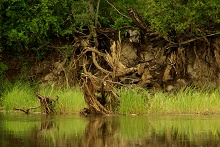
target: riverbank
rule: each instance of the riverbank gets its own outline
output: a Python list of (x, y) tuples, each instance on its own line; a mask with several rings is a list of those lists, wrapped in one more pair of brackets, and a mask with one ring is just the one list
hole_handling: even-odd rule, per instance
[(122, 94), (121, 101), (120, 111), (118, 111), (122, 114), (129, 114), (136, 113), (140, 114), (144, 113), (149, 114), (220, 114), (220, 95), (218, 90), (200, 90), (191, 88), (187, 88), (184, 92), (174, 93), (169, 93), (159, 92), (152, 94), (151, 94), (146, 91), (140, 92), (142, 93), (130, 89), (124, 92), (122, 92), (126, 94)]
[[(22, 109), (26, 110), (31, 107), (35, 107), (40, 106), (40, 102), (35, 93), (37, 92), (41, 94), (42, 95), (47, 96), (55, 100), (57, 97), (58, 99), (55, 108), (56, 113), (79, 113), (82, 109), (86, 107), (86, 105), (84, 101), (82, 92), (80, 91), (80, 87), (68, 88), (61, 88), (55, 87), (52, 83), (50, 86), (44, 87), (37, 87), (35, 84), (34, 86), (29, 83), (24, 83), (18, 82), (13, 85), (7, 86), (5, 87), (7, 87), (2, 94), (1, 99), (1, 103), (3, 110), (10, 111), (14, 109)], [(38, 109), (32, 109), (31, 112), (41, 112), (40, 108), (36, 108)]]
[[(141, 88), (125, 87), (117, 90), (120, 101), (120, 105), (116, 110), (115, 114), (220, 114), (220, 94), (217, 89), (207, 90), (203, 90), (188, 88), (183, 92), (176, 93), (158, 92), (153, 93)], [(44, 96), (48, 96), (54, 99), (58, 96), (58, 100), (56, 104), (55, 109), (56, 113), (60, 114), (73, 113), (80, 113), (83, 109), (87, 107), (84, 98), (83, 94), (79, 86), (72, 88), (58, 88), (52, 84), (46, 87), (37, 87), (32, 85), (28, 83), (22, 83), (18, 82), (13, 85), (7, 86), (4, 90), (1, 95), (1, 109), (6, 111), (10, 111), (16, 109), (27, 109), (31, 107), (35, 107), (40, 106), (40, 102), (35, 94), (36, 91)], [(31, 113), (40, 112), (40, 108), (31, 110)]]

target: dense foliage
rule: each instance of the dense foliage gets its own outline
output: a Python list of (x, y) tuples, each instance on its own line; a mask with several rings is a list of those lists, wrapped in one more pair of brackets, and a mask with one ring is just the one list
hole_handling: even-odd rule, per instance
[[(28, 0), (2, 0), (0, 5), (1, 21), (1, 50), (4, 50), (13, 47), (13, 50), (32, 50), (37, 49), (40, 45), (45, 45), (53, 39), (59, 37), (63, 37), (71, 36), (75, 33), (79, 33), (83, 34), (83, 29), (87, 29), (87, 25), (91, 25), (91, 16), (88, 5), (89, 0), (53, 0), (55, 1), (41, 0), (32, 1)], [(132, 7), (143, 16), (146, 21), (150, 22), (151, 28), (164, 35), (173, 30), (178, 32), (191, 31), (199, 31), (204, 32), (205, 30), (214, 31), (219, 31), (216, 26), (220, 24), (220, 1), (216, 0), (194, 0), (190, 1), (178, 0), (138, 0), (134, 1), (122, 0), (121, 1), (109, 0), (121, 13), (127, 15), (126, 8), (126, 4)], [(112, 27), (120, 29), (124, 26), (131, 25), (131, 20), (128, 19), (117, 13), (115, 9), (109, 5), (106, 1), (101, 1), (99, 11), (99, 21), (101, 27)], [(96, 2), (94, 2), (94, 7), (96, 7)]]
[[(163, 37), (167, 39), (185, 40), (190, 38), (220, 31), (219, 24), (220, 26), (220, 1), (218, 0), (168, 0), (137, 0), (133, 1), (127, 0), (101, 0), (99, 8), (97, 8), (98, 0), (55, 0), (51, 1), (45, 0), (37, 0), (33, 1), (29, 0), (0, 0), (0, 19), (1, 23), (0, 28), (0, 74), (8, 68), (1, 62), (1, 53), (6, 52), (24, 54), (31, 51), (36, 53), (36, 59), (42, 58), (44, 52), (49, 49), (48, 46), (54, 39), (71, 40), (71, 42), (75, 35), (85, 36), (89, 34), (89, 28), (93, 27), (96, 13), (98, 11), (98, 28), (114, 28), (123, 30), (124, 26), (130, 26), (134, 25), (131, 20), (121, 15), (128, 15), (126, 5), (133, 7), (150, 25), (150, 29), (155, 31)], [(92, 14), (91, 10), (91, 4), (94, 8)], [(122, 14), (119, 14), (116, 10), (117, 9)]]
[[(145, 21), (150, 23), (150, 28), (160, 34), (164, 37), (171, 37), (177, 39), (182, 39), (182, 35), (195, 36), (200, 36), (204, 35), (208, 33), (215, 33), (220, 31), (219, 27), (220, 23), (220, 1), (216, 0), (209, 0), (211, 1), (203, 0), (190, 0), (192, 1), (184, 0), (140, 0), (132, 1), (125, 0), (119, 1), (113, 3), (123, 14), (127, 13), (125, 8), (126, 4), (132, 7), (143, 17)], [(110, 26), (112, 27), (121, 28), (125, 25), (131, 25), (128, 19), (124, 18), (122, 15), (116, 14), (116, 11), (112, 8), (109, 13), (112, 14), (114, 18), (112, 18), (114, 23)], [(175, 36), (172, 36), (171, 32), (175, 32)]]
[(52, 1), (44, 0), (29, 1), (31, 0), (3, 0), (1, 6), (1, 17), (2, 22), (1, 31), (1, 45), (4, 50), (13, 47), (13, 50), (34, 50), (41, 46), (46, 44), (56, 37), (66, 36), (73, 33), (78, 31), (82, 32), (82, 27), (87, 26), (90, 19), (87, 10), (88, 5), (86, 1), (62, 0), (63, 1), (56, 0)]
[(173, 30), (177, 32), (177, 35), (180, 34), (180, 36), (172, 36), (174, 37), (178, 37), (175, 39), (181, 39), (181, 37), (180, 37), (183, 33), (189, 35), (193, 35), (198, 36), (206, 34), (208, 32), (216, 32), (220, 30), (217, 26), (220, 24), (220, 1), (216, 0), (209, 0), (211, 1), (203, 0), (194, 0), (186, 2), (182, 2), (175, 0), (170, 0), (168, 3), (167, 0), (160, 0), (160, 2), (156, 2), (155, 0), (148, 0), (146, 3), (146, 10), (150, 10), (149, 11), (143, 12), (144, 17), (149, 21), (153, 29), (154, 29), (159, 32), (163, 33), (167, 35)]

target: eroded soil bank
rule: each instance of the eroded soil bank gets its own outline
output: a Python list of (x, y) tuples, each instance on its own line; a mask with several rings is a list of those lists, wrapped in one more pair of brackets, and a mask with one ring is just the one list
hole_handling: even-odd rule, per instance
[[(79, 37), (75, 38), (74, 42), (64, 47), (59, 46), (62, 44), (54, 44), (41, 61), (35, 59), (35, 54), (29, 53), (25, 57), (13, 59), (10, 57), (10, 53), (3, 53), (2, 58), (3, 63), (8, 66), (5, 76), (11, 80), (16, 79), (17, 76), (22, 76), (26, 79), (35, 81), (42, 84), (53, 82), (61, 86), (72, 86), (81, 82), (81, 74), (88, 72), (99, 77), (109, 75), (114, 82), (120, 82), (120, 84), (135, 84), (138, 86), (155, 90), (164, 90), (168, 91), (175, 90), (184, 90), (185, 86), (195, 85), (199, 87), (212, 87), (217, 88), (220, 84), (220, 38), (216, 36), (196, 38), (177, 45), (177, 44), (172, 45), (168, 44), (163, 46), (155, 46), (155, 42), (150, 41), (150, 38), (145, 44), (129, 42), (129, 38), (124, 38), (123, 41), (116, 39), (106, 39), (113, 36), (111, 35), (105, 34), (107, 37), (101, 37), (98, 49), (95, 49), (90, 41)], [(156, 42), (160, 42), (159, 38)]]
[[(59, 86), (65, 86), (70, 87), (80, 83), (84, 94), (84, 98), (89, 107), (82, 113), (97, 114), (110, 114), (114, 112), (116, 108), (120, 105), (120, 101), (115, 89), (122, 86), (133, 85), (147, 89), (153, 92), (160, 91), (172, 92), (173, 91), (184, 91), (187, 86), (195, 86), (199, 88), (218, 88), (220, 84), (220, 40), (218, 36), (211, 36), (196, 38), (177, 44), (164, 43), (163, 38), (155, 39), (155, 37), (145, 36), (145, 43), (140, 42), (138, 43), (131, 42), (131, 37), (126, 37), (121, 41), (120, 36), (116, 31), (112, 32), (108, 30), (105, 37), (100, 38), (98, 48), (94, 47), (91, 41), (78, 37), (75, 38), (73, 43), (62, 47), (61, 44), (53, 44), (50, 51), (46, 54), (42, 60), (36, 60), (35, 55), (30, 53), (24, 58), (18, 58), (15, 60), (11, 60), (9, 54), (3, 54), (2, 61), (8, 66), (8, 70), (5, 75), (7, 79), (14, 80), (17, 76), (24, 77), (28, 80), (34, 81), (41, 85), (45, 85), (53, 83)], [(117, 35), (116, 39), (112, 37)]]

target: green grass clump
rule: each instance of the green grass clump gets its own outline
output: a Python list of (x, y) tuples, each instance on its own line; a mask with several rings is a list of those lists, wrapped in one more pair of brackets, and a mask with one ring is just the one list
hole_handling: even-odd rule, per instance
[[(191, 88), (187, 88), (184, 92), (174, 93), (157, 92), (153, 94), (146, 90), (145, 89), (128, 87), (122, 87), (118, 92), (120, 100), (120, 105), (116, 113), (121, 114), (220, 114), (220, 94), (218, 89), (211, 90), (200, 90)], [(61, 88), (57, 87), (52, 84), (51, 86), (43, 87), (38, 88), (37, 92), (44, 96), (47, 96), (55, 100), (58, 96), (59, 97), (57, 102), (55, 104), (55, 109), (56, 113), (79, 113), (82, 109), (87, 107), (83, 94), (80, 87), (65, 88)], [(18, 108), (27, 109), (31, 107), (40, 106), (40, 103), (35, 94), (36, 88), (29, 83), (16, 82), (15, 84), (11, 84), (7, 86), (4, 91), (0, 96), (1, 106), (5, 110), (11, 110), (14, 108)], [(34, 111), (40, 112), (40, 108), (30, 111)]]
[(53, 85), (50, 87), (44, 88), (40, 88), (39, 93), (45, 96), (48, 96), (54, 99), (56, 99), (57, 96), (58, 98), (58, 102), (56, 106), (56, 111), (59, 113), (79, 113), (83, 108), (87, 107), (85, 101), (84, 102), (84, 97), (82, 92), (80, 88), (80, 87), (66, 88), (62, 89), (57, 87), (54, 87)]
[(30, 107), (32, 107), (39, 106), (40, 104), (34, 93), (34, 90), (29, 83), (24, 83), (18, 82), (13, 85), (9, 86), (8, 87), (3, 93), (1, 98), (2, 100), (2, 105), (5, 110), (11, 110), (14, 108), (19, 108), (26, 109)]
[(186, 91), (177, 93), (178, 94), (170, 93), (164, 93), (160, 92), (155, 94), (152, 97), (149, 101), (148, 113), (153, 114), (211, 114), (216, 113), (214, 114), (220, 113), (220, 94), (218, 90), (197, 90), (190, 88), (189, 87)]
[(139, 88), (134, 89), (130, 88), (122, 88), (120, 91), (120, 104), (119, 113), (122, 114), (143, 114), (147, 112), (147, 99), (149, 95), (148, 92), (142, 89), (137, 89)]
[[(42, 95), (45, 96), (49, 96), (49, 97), (54, 99), (54, 100), (58, 97), (59, 97), (58, 101), (55, 104), (55, 111), (58, 113), (77, 113), (81, 111), (82, 109), (86, 107), (86, 104), (84, 100), (83, 94), (80, 89), (79, 87), (69, 88), (63, 88), (63, 89), (56, 87), (53, 84), (52, 86), (42, 87), (38, 88), (37, 92)], [(9, 110), (13, 110), (13, 108), (18, 108), (27, 109), (31, 107), (35, 107), (40, 106), (40, 102), (38, 98), (36, 97), (35, 92), (35, 87), (31, 86), (29, 83), (25, 83), (17, 82), (15, 84), (11, 84), (2, 94), (1, 99), (1, 104), (4, 110), (9, 111)], [(40, 112), (40, 108), (36, 109), (32, 109), (31, 111), (36, 111)]]
[(124, 88), (120, 89), (120, 101), (119, 114), (220, 114), (220, 94), (218, 90), (217, 89), (211, 90), (201, 90), (195, 89), (188, 87), (185, 92), (173, 93), (157, 92), (153, 94), (150, 94), (147, 90), (135, 88)]

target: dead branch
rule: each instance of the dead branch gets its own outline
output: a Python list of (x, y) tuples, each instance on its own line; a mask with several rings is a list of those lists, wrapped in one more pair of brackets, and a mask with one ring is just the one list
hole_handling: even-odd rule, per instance
[(163, 78), (163, 82), (164, 82), (171, 79), (170, 74), (171, 69), (174, 68), (175, 70), (176, 58), (176, 54), (172, 53), (171, 52), (170, 58), (168, 58), (169, 63), (168, 63), (166, 68), (164, 72)]
[(149, 22), (147, 25), (141, 16), (131, 7), (130, 6), (126, 6), (128, 12), (132, 20), (135, 24), (135, 25), (141, 29), (146, 31), (149, 25)]
[(123, 14), (113, 5), (107, 0), (106, 1), (107, 3), (117, 11), (117, 13), (128, 19), (132, 19), (131, 18)]
[(36, 107), (30, 107), (27, 109), (26, 110), (21, 108), (13, 108), (13, 110), (20, 111), (25, 112), (23, 113), (29, 114), (30, 112), (30, 110), (39, 108), (40, 107), (42, 106), (38, 106)]
[(98, 19), (98, 15), (100, 3), (100, 0), (98, 0), (96, 10), (95, 23), (95, 28), (97, 28)]
[(215, 34), (211, 34), (205, 35), (207, 36), (193, 38), (182, 42), (176, 43), (172, 43), (167, 45), (166, 48), (167, 49), (171, 48), (172, 47), (177, 47), (188, 44), (195, 41), (203, 39), (208, 39), (205, 37), (212, 37), (210, 36), (220, 35), (220, 33), (213, 33)]
[[(99, 51), (93, 48), (87, 47), (85, 49), (84, 53), (91, 51), (92, 52), (92, 56), (93, 62), (97, 69), (98, 69), (102, 72), (106, 74), (109, 74), (115, 77), (119, 77), (123, 76), (127, 74), (130, 74), (137, 71), (137, 69), (136, 67), (128, 68), (121, 63), (119, 59), (120, 59), (120, 45), (119, 41), (117, 46), (115, 41), (110, 49), (111, 51), (111, 53), (107, 53), (107, 54), (99, 52)], [(112, 71), (109, 71), (105, 69), (99, 65), (96, 59), (96, 54), (104, 58), (105, 60), (109, 65), (112, 69)]]
[(98, 51), (98, 50), (92, 47), (86, 47), (84, 52), (82, 53), (84, 54), (89, 51), (94, 52), (100, 56), (105, 58), (106, 56), (106, 54)]
[(116, 74), (116, 78), (117, 77), (125, 76), (125, 75), (133, 73), (137, 71), (137, 68), (135, 67), (130, 67), (132, 68), (128, 68), (121, 72)]
[(55, 98), (55, 100), (49, 97), (41, 95), (42, 94), (36, 93), (36, 95), (40, 101), (41, 105), (41, 111), (44, 113), (49, 114), (53, 114), (55, 113), (54, 102), (55, 104), (58, 100), (59, 98), (58, 96), (56, 100)]

